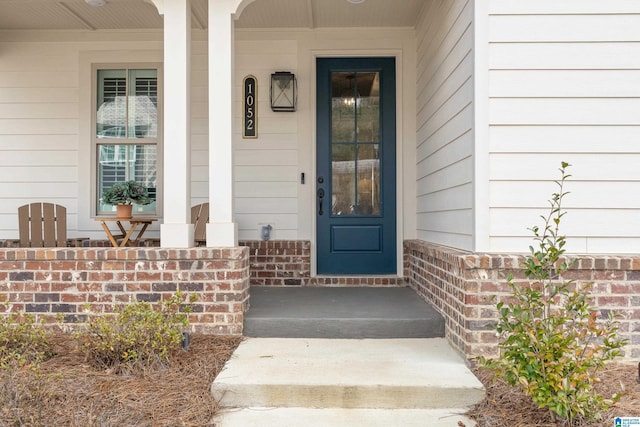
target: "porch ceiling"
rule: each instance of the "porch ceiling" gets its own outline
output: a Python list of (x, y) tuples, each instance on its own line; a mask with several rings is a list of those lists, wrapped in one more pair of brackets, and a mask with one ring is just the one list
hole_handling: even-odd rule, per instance
[[(420, 10), (426, 2), (422, 0), (367, 0), (360, 4), (352, 4), (344, 0), (256, 0), (245, 8), (236, 23), (236, 28), (327, 28), (350, 27), (414, 27)], [(59, 30), (63, 29), (94, 30), (121, 29), (161, 29), (164, 22), (153, 5), (148, 0), (107, 0), (107, 5), (100, 7), (93, 7), (86, 4), (84, 0), (0, 0), (0, 30)], [(194, 28), (204, 29), (207, 25), (207, 0), (192, 0), (192, 24)]]

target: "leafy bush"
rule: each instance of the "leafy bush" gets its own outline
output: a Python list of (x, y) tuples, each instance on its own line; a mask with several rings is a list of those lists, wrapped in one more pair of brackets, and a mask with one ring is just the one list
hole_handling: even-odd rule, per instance
[(33, 364), (37, 364), (51, 357), (53, 354), (47, 334), (42, 325), (36, 322), (33, 315), (21, 313), (10, 313), (6, 316), (0, 317), (0, 368), (18, 367)]
[(148, 302), (136, 302), (119, 308), (115, 316), (96, 315), (90, 318), (85, 329), (76, 333), (81, 351), (85, 354), (88, 362), (101, 369), (105, 368), (120, 372), (136, 367), (142, 368), (164, 366), (172, 354), (180, 349), (184, 338), (183, 329), (187, 327), (189, 307), (183, 304), (183, 296), (179, 291), (168, 300), (160, 302), (154, 306)]
[(499, 358), (491, 360), (480, 358), (480, 363), (512, 386), (519, 386), (540, 407), (546, 407), (560, 420), (571, 425), (580, 417), (598, 420), (601, 411), (608, 409), (620, 396), (615, 395), (610, 398), (602, 397), (593, 387), (598, 381), (597, 370), (621, 354), (620, 350), (627, 342), (618, 336), (618, 323), (611, 314), (605, 319), (598, 319), (599, 313), (591, 306), (590, 295), (591, 284), (581, 285), (561, 277), (572, 265), (564, 258), (566, 239), (559, 232), (560, 223), (565, 214), (562, 210), (562, 200), (567, 193), (563, 190), (569, 164), (563, 162), (560, 169), (561, 179), (556, 182), (560, 190), (552, 195), (549, 214), (542, 217), (544, 224), (542, 228), (533, 227), (534, 240), (538, 242), (539, 249), (530, 248), (530, 253), (525, 262), (525, 273), (530, 285), (515, 284), (512, 275), (508, 279), (511, 295), (507, 302), (502, 301), (497, 304), (498, 316), (497, 331), (501, 340), (499, 345), (501, 352)]

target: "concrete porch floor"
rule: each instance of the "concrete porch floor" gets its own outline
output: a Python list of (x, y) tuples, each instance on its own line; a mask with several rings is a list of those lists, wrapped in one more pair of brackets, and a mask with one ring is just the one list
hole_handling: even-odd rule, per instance
[(355, 339), (374, 338), (378, 339), (399, 338), (444, 338), (444, 319), (435, 309), (421, 299), (410, 287), (273, 287), (253, 286), (250, 290), (250, 307), (245, 316), (244, 327), (244, 335), (250, 337), (277, 338), (332, 338)]

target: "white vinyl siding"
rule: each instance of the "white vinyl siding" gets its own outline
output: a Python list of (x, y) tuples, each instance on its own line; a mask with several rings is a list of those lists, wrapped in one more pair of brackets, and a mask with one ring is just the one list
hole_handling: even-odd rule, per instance
[(0, 166), (0, 238), (17, 238), (17, 206), (37, 201), (47, 201), (67, 206), (69, 228), (76, 228), (78, 207), (77, 192), (77, 132), (78, 122), (77, 59), (72, 52), (65, 49), (16, 43), (3, 43), (0, 37), (0, 50), (3, 56), (0, 65)]
[[(238, 226), (240, 239), (258, 240), (260, 224), (271, 224), (273, 228), (271, 239), (298, 239), (298, 150), (299, 144), (298, 113), (284, 112), (273, 112), (270, 107), (270, 75), (276, 71), (289, 71), (297, 75), (298, 51), (298, 44), (296, 40), (261, 40), (256, 39), (235, 41), (236, 50), (234, 123), (238, 124), (234, 128), (235, 215)], [(255, 76), (257, 81), (257, 139), (243, 139), (241, 134), (243, 103), (243, 79), (250, 74)]]
[[(404, 83), (406, 70), (415, 67), (413, 56), (413, 30), (363, 30), (333, 29), (329, 31), (308, 31), (240, 30), (236, 32), (235, 50), (234, 164), (235, 217), (238, 225), (240, 239), (260, 239), (259, 228), (266, 223), (273, 226), (272, 239), (313, 239), (315, 234), (312, 223), (315, 216), (315, 97), (315, 56), (398, 56), (397, 69), (401, 71), (396, 80), (413, 89), (413, 73), (411, 83)], [(289, 71), (297, 75), (299, 92), (297, 112), (272, 112), (269, 96), (271, 74), (277, 71)], [(249, 73), (257, 78), (257, 139), (243, 139), (241, 134), (242, 114), (242, 81)], [(410, 135), (397, 143), (408, 145), (413, 142), (414, 129), (412, 125)], [(399, 113), (397, 127), (404, 130), (406, 117)], [(403, 64), (403, 50), (409, 47), (412, 52), (406, 55), (412, 62)], [(300, 174), (305, 172), (305, 184), (300, 183)], [(408, 192), (413, 195), (413, 186), (406, 186)]]
[[(1, 54), (0, 67), (0, 239), (17, 239), (17, 207), (39, 200), (60, 204), (67, 208), (68, 236), (81, 236), (96, 239), (106, 239), (98, 222), (91, 219), (92, 198), (90, 192), (91, 171), (90, 166), (95, 160), (90, 157), (92, 140), (91, 115), (95, 113), (95, 104), (91, 103), (91, 70), (82, 66), (82, 55), (98, 58), (94, 62), (157, 62), (161, 60), (162, 33), (112, 32), (86, 33), (86, 38), (78, 33), (56, 32), (36, 32), (22, 31), (19, 37), (15, 33), (7, 32), (10, 37), (0, 37)], [(158, 236), (153, 230), (147, 233), (148, 237)], [(88, 82), (83, 90), (83, 81)]]
[(416, 31), (417, 43), (417, 106), (417, 237), (423, 240), (469, 250), (473, 250), (473, 146), (473, 51), (473, 2), (464, 0), (449, 1), (435, 0), (426, 4)]
[[(274, 226), (272, 239), (301, 239), (312, 240), (315, 196), (315, 56), (397, 56), (398, 100), (408, 94), (415, 100), (415, 34), (412, 28), (396, 29), (362, 29), (237, 31), (235, 45), (234, 106), (234, 167), (235, 219), (238, 223), (240, 239), (259, 239), (259, 225), (268, 223)], [(17, 207), (31, 201), (50, 201), (68, 206), (69, 235), (105, 239), (104, 233), (90, 211), (95, 194), (91, 194), (92, 137), (91, 120), (96, 108), (91, 102), (91, 67), (95, 64), (159, 63), (162, 59), (162, 31), (53, 32), (11, 32), (10, 40), (0, 38), (0, 166), (0, 238), (17, 238)], [(205, 31), (194, 30), (191, 48), (191, 205), (208, 201), (209, 183), (208, 147), (208, 101), (207, 40)], [(272, 113), (269, 103), (270, 74), (276, 71), (292, 71), (298, 78), (298, 110), (293, 113)], [(242, 80), (248, 73), (256, 76), (258, 83), (258, 139), (241, 139), (242, 94)], [(398, 103), (398, 146), (414, 146), (415, 134), (413, 103)], [(412, 206), (408, 215), (413, 215), (415, 184), (413, 164), (400, 169), (410, 177), (399, 190), (399, 222), (414, 223), (401, 217), (407, 206)], [(160, 220), (144, 235), (157, 238)], [(403, 157), (413, 163), (414, 149)], [(305, 184), (300, 183), (300, 174), (305, 172)], [(400, 228), (399, 239), (404, 238)]]
[(640, 3), (624, 0), (521, 1), (490, 0), (489, 19), (490, 221), (490, 249), (495, 252), (522, 252), (529, 246), (531, 233), (527, 228), (538, 223), (539, 215), (546, 212), (548, 199), (557, 188), (552, 182), (560, 176), (557, 170), (562, 160), (574, 165), (568, 170), (572, 176), (565, 186), (570, 193), (565, 200), (567, 211), (561, 230), (568, 235), (568, 250), (582, 253), (636, 253), (640, 251), (640, 171)]

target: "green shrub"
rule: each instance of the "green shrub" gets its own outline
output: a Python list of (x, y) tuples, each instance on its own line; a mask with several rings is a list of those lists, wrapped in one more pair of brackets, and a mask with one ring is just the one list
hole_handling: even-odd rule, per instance
[[(34, 316), (30, 314), (18, 313), (13, 312), (0, 317), (0, 368), (18, 367), (33, 364), (37, 364), (49, 358), (53, 355), (52, 348), (45, 330), (42, 324), (36, 322)], [(9, 307), (8, 303), (4, 304)]]
[(183, 329), (187, 327), (189, 307), (183, 303), (183, 296), (179, 291), (169, 299), (153, 305), (148, 302), (137, 302), (119, 307), (114, 316), (96, 315), (91, 316), (85, 328), (75, 334), (81, 350), (85, 355), (88, 362), (101, 369), (111, 369), (117, 372), (127, 371), (133, 368), (160, 367), (165, 365), (172, 354), (180, 349), (184, 338)]
[(481, 365), (489, 369), (512, 386), (519, 386), (540, 408), (547, 407), (560, 420), (572, 426), (577, 418), (599, 419), (601, 411), (608, 409), (620, 396), (615, 395), (609, 398), (602, 397), (593, 387), (598, 381), (597, 370), (610, 361), (621, 355), (621, 349), (627, 342), (618, 336), (618, 323), (610, 313), (606, 319), (599, 319), (599, 313), (592, 307), (590, 295), (591, 284), (582, 285), (563, 279), (563, 274), (572, 266), (564, 256), (566, 240), (559, 232), (560, 223), (565, 214), (562, 210), (565, 180), (570, 176), (566, 171), (569, 164), (563, 162), (560, 169), (561, 179), (556, 182), (560, 190), (552, 195), (549, 214), (542, 217), (544, 224), (542, 228), (533, 227), (534, 240), (539, 244), (538, 250), (530, 246), (530, 253), (525, 262), (525, 272), (529, 285), (515, 284), (512, 275), (507, 279), (511, 294), (509, 300), (497, 303), (498, 316), (497, 329), (500, 339), (500, 357), (492, 360), (480, 358)]

